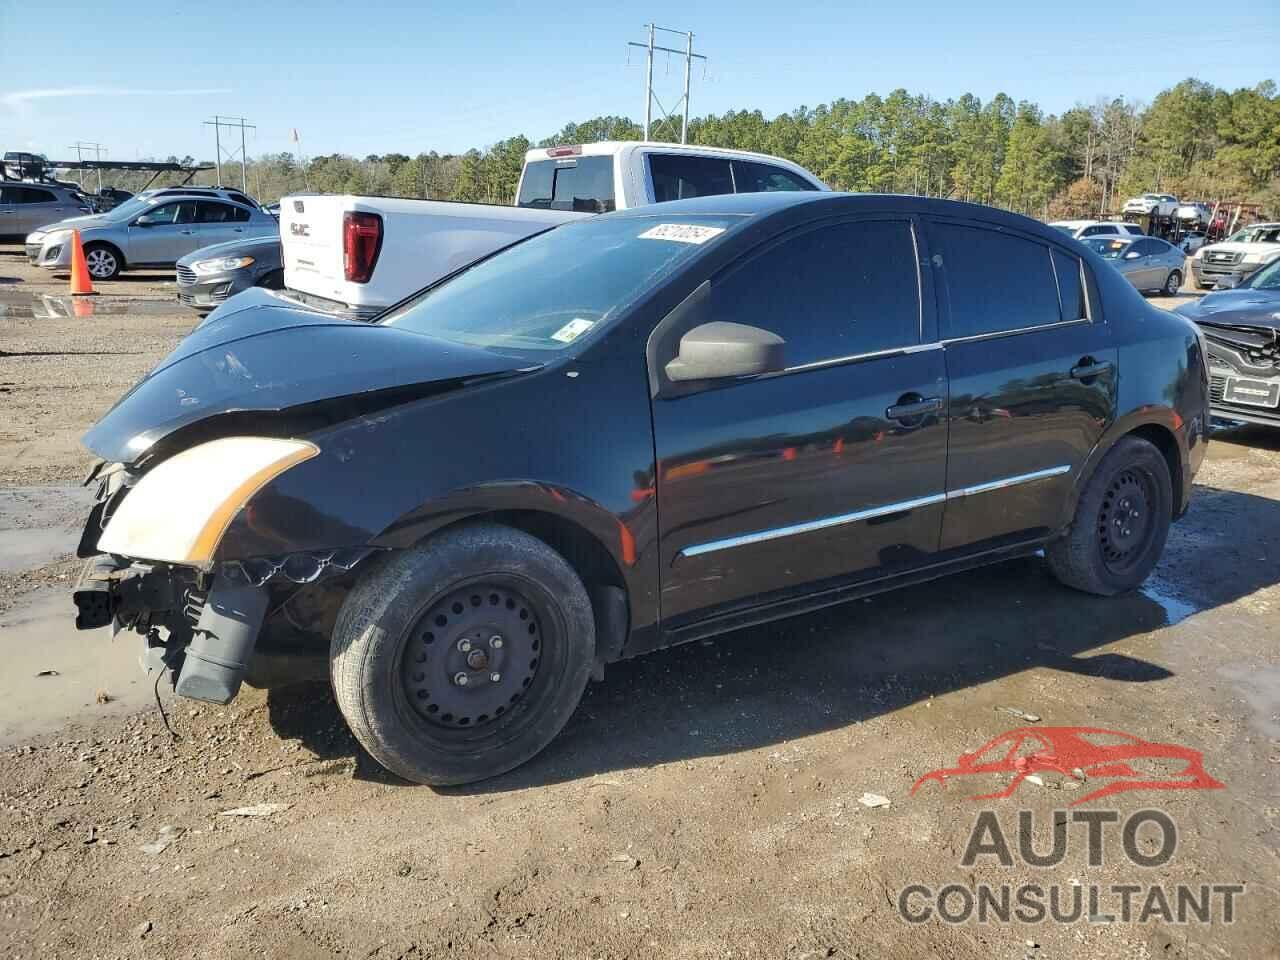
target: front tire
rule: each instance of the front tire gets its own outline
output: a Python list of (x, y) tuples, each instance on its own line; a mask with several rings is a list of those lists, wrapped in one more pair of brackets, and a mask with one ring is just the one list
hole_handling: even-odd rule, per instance
[(1158, 449), (1148, 441), (1132, 436), (1120, 439), (1099, 464), (1078, 501), (1076, 513), (1066, 535), (1048, 546), (1045, 552), (1051, 571), (1061, 583), (1082, 591), (1108, 597), (1137, 588), (1153, 570), (1163, 551), (1173, 513), (1172, 484), (1168, 464)]
[(336, 700), (355, 737), (380, 764), (409, 781), (437, 785), (470, 783), (509, 771), (537, 754), (560, 732), (578, 704), (587, 681), (595, 652), (594, 621), (588, 595), (579, 577), (561, 555), (533, 536), (498, 524), (479, 523), (448, 530), (417, 547), (380, 558), (352, 588), (337, 618), (331, 643), (331, 678)]
[(123, 270), (123, 262), (119, 252), (106, 243), (90, 243), (84, 249), (87, 269), (92, 279), (98, 281), (112, 280)]
[(1183, 280), (1183, 276), (1181, 272), (1177, 270), (1173, 270), (1169, 275), (1164, 286), (1164, 293), (1168, 296), (1176, 296), (1181, 288)]

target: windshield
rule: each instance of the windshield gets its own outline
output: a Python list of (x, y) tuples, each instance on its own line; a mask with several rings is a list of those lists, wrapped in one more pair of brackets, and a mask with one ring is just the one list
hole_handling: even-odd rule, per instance
[(1276, 260), (1256, 273), (1243, 285), (1253, 289), (1266, 290), (1280, 290), (1280, 260)]
[(123, 220), (144, 212), (152, 206), (154, 201), (150, 199), (131, 198), (101, 215), (110, 220)]
[(1087, 238), (1082, 241), (1101, 257), (1108, 260), (1119, 259), (1130, 245), (1130, 241), (1120, 239), (1102, 238)]
[(617, 312), (716, 240), (741, 217), (601, 217), (574, 222), (535, 236), (489, 258), (387, 315), (381, 323), (447, 340), (507, 352), (531, 351), (535, 355), (564, 349), (594, 328), (603, 327)]

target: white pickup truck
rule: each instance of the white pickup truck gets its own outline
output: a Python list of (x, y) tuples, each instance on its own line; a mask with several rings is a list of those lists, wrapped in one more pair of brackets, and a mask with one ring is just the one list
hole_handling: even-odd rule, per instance
[(315, 308), (366, 319), (453, 271), (510, 243), (572, 219), (659, 202), (705, 195), (782, 190), (828, 190), (827, 186), (802, 167), (777, 157), (734, 150), (649, 142), (603, 142), (590, 144), (531, 149), (526, 156), (514, 206), (348, 195), (294, 194), (280, 200), (280, 227), (286, 294)]

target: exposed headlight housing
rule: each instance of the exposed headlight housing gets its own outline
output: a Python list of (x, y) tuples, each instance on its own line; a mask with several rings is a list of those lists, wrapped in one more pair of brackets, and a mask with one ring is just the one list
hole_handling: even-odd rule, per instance
[(197, 261), (191, 265), (193, 270), (200, 275), (210, 275), (222, 273), (250, 266), (255, 262), (254, 258), (249, 256), (217, 258)]
[(1263, 254), (1254, 252), (1256, 253), (1248, 253), (1244, 255), (1241, 262), (1246, 263), (1257, 263), (1262, 261)]
[(265, 485), (294, 466), (319, 454), (319, 448), (307, 441), (259, 437), (231, 437), (211, 441), (180, 452), (145, 474), (119, 505), (99, 538), (98, 551), (139, 559), (208, 567), (226, 530), (236, 514)]

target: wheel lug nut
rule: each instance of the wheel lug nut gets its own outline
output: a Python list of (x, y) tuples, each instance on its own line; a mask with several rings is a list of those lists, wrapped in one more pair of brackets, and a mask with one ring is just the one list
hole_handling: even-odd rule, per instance
[(454, 679), (455, 685), (464, 686), (468, 684), (469, 680), (468, 676), (462, 672), (455, 673)]
[(493, 649), (500, 649), (503, 645), (503, 639), (500, 635), (495, 635), (490, 638), (490, 644)]
[(470, 640), (465, 639), (458, 641), (458, 650), (464, 653), (470, 651), (472, 647)]
[(501, 674), (497, 672), (490, 673), (490, 680), (495, 683), (500, 682), (501, 678)]

